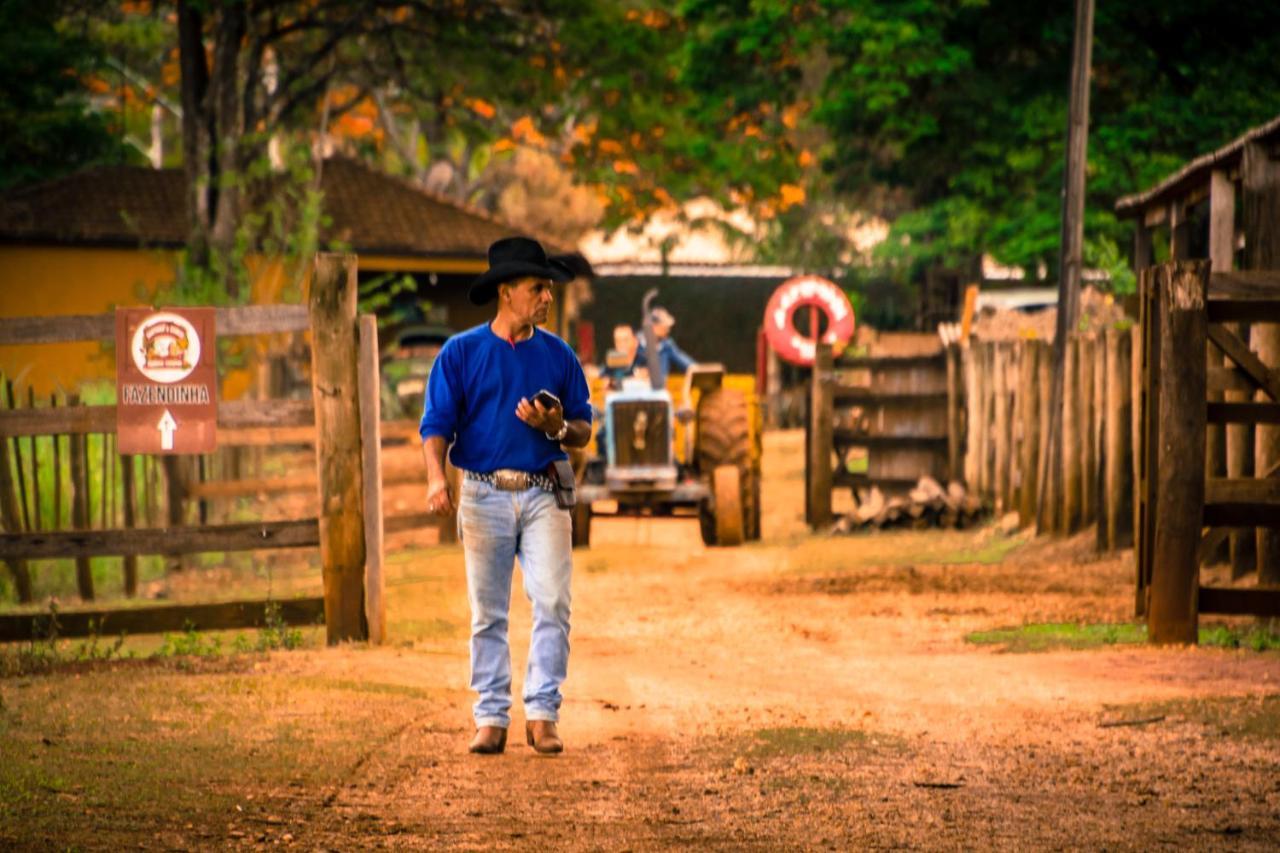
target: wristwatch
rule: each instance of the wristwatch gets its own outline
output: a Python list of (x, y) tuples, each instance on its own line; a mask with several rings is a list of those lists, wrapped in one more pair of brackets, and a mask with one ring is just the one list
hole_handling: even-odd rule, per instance
[(544, 432), (544, 433), (548, 439), (559, 442), (563, 440), (567, 434), (568, 430), (568, 424), (567, 420), (562, 420), (562, 426), (556, 433)]

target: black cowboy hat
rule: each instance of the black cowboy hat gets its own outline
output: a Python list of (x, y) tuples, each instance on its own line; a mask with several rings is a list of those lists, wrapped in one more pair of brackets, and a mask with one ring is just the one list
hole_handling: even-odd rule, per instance
[(517, 236), (500, 239), (492, 244), (488, 250), (489, 269), (473, 282), (469, 290), (469, 300), (476, 305), (485, 305), (496, 297), (498, 284), (526, 277), (546, 278), (558, 283), (570, 281), (574, 276), (572, 271), (561, 262), (548, 258), (541, 245), (531, 238)]

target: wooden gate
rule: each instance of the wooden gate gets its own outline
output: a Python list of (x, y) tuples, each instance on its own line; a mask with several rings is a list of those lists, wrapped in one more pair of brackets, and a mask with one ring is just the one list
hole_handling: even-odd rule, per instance
[[(241, 601), (216, 604), (62, 611), (56, 617), (59, 636), (84, 636), (95, 633), (173, 631), (192, 626), (202, 630), (260, 626), (271, 605), (287, 625), (325, 623), (329, 641), (384, 638), (378, 354), (376, 320), (369, 315), (356, 318), (356, 258), (352, 255), (318, 255), (308, 306), (253, 306), (217, 309), (216, 326), (219, 338), (310, 330), (312, 336), (312, 400), (228, 400), (218, 404), (218, 427), (269, 442), (300, 427), (315, 431), (320, 516), (286, 521), (133, 529), (12, 532), (0, 533), (0, 558), (8, 561), (98, 556), (162, 555), (320, 546), (325, 595), (284, 601)], [(0, 442), (21, 436), (112, 434), (116, 428), (115, 405), (0, 411)], [(114, 336), (114, 315), (0, 319), (0, 345), (112, 340)], [(46, 636), (51, 626), (49, 614), (0, 615), (0, 642)]]
[[(844, 358), (834, 364), (830, 345), (819, 345), (813, 374), (806, 437), (806, 520), (817, 529), (831, 522), (831, 488), (878, 487), (887, 494), (906, 494), (925, 475), (942, 482), (960, 477), (963, 423), (959, 349), (953, 345), (925, 355)], [(866, 449), (866, 472), (852, 472), (849, 463), (854, 449)], [(840, 378), (851, 375), (858, 378), (853, 382)]]
[[(1207, 261), (1174, 261), (1140, 271), (1141, 348), (1140, 439), (1136, 509), (1137, 610), (1146, 616), (1152, 642), (1196, 643), (1199, 612), (1280, 617), (1280, 587), (1261, 583), (1255, 588), (1200, 586), (1200, 564), (1219, 547), (1232, 528), (1280, 528), (1280, 463), (1258, 473), (1256, 478), (1205, 477), (1206, 425), (1211, 424), (1280, 424), (1280, 372), (1268, 365), (1225, 323), (1280, 323), (1280, 271), (1211, 273)], [(1211, 402), (1210, 394), (1244, 390), (1259, 392), (1264, 399), (1250, 402)], [(1212, 341), (1232, 366), (1206, 368), (1205, 344)]]

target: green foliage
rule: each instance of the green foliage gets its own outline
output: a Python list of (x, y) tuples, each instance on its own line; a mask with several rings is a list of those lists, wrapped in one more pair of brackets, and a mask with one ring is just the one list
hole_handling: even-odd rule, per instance
[(281, 612), (281, 608), (278, 602), (270, 602), (266, 607), (264, 618), (265, 625), (259, 632), (257, 644), (257, 651), (290, 650), (300, 648), (303, 644), (303, 635), (301, 630), (296, 628), (290, 628), (285, 624)]
[[(1073, 18), (1072, 3), (1040, 4), (1001, 0), (837, 0), (792, 6), (786, 27), (779, 23), (785, 4), (689, 0), (681, 8), (698, 37), (689, 41), (683, 80), (712, 104), (730, 102), (742, 110), (808, 106), (808, 129), (821, 141), (822, 173), (810, 176), (811, 186), (891, 218), (893, 231), (873, 261), (877, 271), (903, 284), (931, 264), (967, 269), (985, 251), (1007, 265), (1056, 270)], [(1210, 6), (1190, 0), (1138, 0), (1120, 4), (1099, 4), (1095, 20), (1086, 224), (1089, 263), (1118, 273), (1131, 230), (1113, 214), (1116, 198), (1154, 183), (1197, 154), (1211, 150), (1276, 113), (1274, 91), (1280, 83), (1280, 21), (1266, 4), (1230, 0)], [(800, 216), (778, 220), (779, 228), (811, 229), (814, 223)], [(1133, 283), (1123, 274), (1115, 286), (1123, 293)]]
[(418, 322), (430, 312), (431, 301), (422, 299), (415, 299), (418, 287), (414, 278), (407, 274), (386, 273), (364, 281), (359, 285), (358, 312), (376, 314), (379, 329), (393, 328), (409, 323)]
[(26, 0), (0, 0), (0, 189), (58, 176), (94, 163), (123, 161), (130, 156), (110, 129), (104, 116), (91, 112), (81, 80), (99, 68), (104, 57), (98, 47), (77, 34), (59, 30), (60, 2), (33, 3)]

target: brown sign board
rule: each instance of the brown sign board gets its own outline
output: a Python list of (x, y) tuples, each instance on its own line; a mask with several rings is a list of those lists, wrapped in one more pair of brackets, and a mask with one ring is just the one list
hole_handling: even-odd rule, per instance
[(215, 451), (217, 414), (215, 312), (213, 308), (171, 308), (129, 307), (116, 310), (117, 412), (118, 447), (121, 454), (184, 454), (207, 453)]

